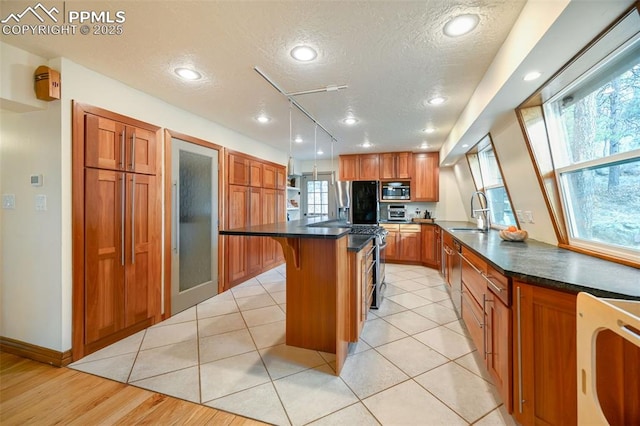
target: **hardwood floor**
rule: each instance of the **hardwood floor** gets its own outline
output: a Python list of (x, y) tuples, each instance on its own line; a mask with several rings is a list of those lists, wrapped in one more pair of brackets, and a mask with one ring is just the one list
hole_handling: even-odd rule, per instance
[(204, 406), (66, 368), (58, 368), (2, 352), (0, 352), (0, 422), (3, 426), (32, 424), (43, 425), (63, 424), (68, 425), (121, 425), (144, 424), (162, 425), (166, 424), (193, 425), (205, 424), (212, 425), (263, 425), (263, 423)]

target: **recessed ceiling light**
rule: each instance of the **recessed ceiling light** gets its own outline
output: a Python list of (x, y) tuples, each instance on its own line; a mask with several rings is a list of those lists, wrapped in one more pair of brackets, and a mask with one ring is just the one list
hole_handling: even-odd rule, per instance
[(446, 100), (446, 98), (439, 96), (437, 96), (432, 98), (427, 101), (430, 105), (439, 105), (443, 104)]
[(372, 144), (368, 141), (366, 141), (361, 144), (361, 146), (364, 148), (368, 148), (372, 147)]
[(463, 35), (470, 32), (478, 25), (479, 19), (478, 15), (472, 14), (462, 14), (464, 15), (459, 15), (453, 18), (446, 23), (443, 30), (446, 35), (451, 37), (455, 37)]
[(308, 46), (304, 45), (300, 45), (293, 48), (290, 53), (293, 58), (299, 61), (306, 62), (311, 61), (317, 57), (317, 52), (312, 48)]
[(470, 145), (466, 144), (463, 144), (462, 147), (464, 148), (466, 148)]
[(431, 134), (435, 132), (435, 128), (429, 127), (427, 128), (426, 128), (422, 130), (424, 133)]
[(201, 74), (198, 72), (194, 70), (187, 68), (176, 68), (174, 71), (177, 75), (183, 79), (192, 81), (193, 80), (198, 80), (202, 78)]
[(297, 136), (294, 140), (294, 142), (298, 143), (302, 143), (303, 141), (303, 139), (299, 136)]
[(357, 123), (359, 121), (355, 118), (353, 117), (348, 117), (344, 119), (343, 118), (343, 122), (348, 125), (353, 125)]
[(420, 146), (420, 149), (425, 149), (429, 148), (429, 146), (427, 142), (423, 142)]
[(323, 155), (324, 153), (320, 148), (317, 152), (318, 155)]
[(535, 80), (541, 76), (541, 73), (537, 71), (533, 71), (528, 73), (523, 77), (524, 82), (525, 81), (531, 81)]
[(261, 116), (256, 117), (256, 120), (261, 123), (267, 123), (271, 120), (268, 116), (264, 115), (259, 115)]

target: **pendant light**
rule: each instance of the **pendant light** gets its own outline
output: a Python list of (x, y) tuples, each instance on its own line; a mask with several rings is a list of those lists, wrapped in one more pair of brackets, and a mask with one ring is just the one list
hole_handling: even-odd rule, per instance
[(313, 180), (316, 181), (318, 180), (317, 159), (317, 123), (315, 123), (314, 130), (314, 157), (313, 176)]
[(290, 123), (289, 130), (289, 156), (287, 170), (288, 168), (288, 176), (290, 176), (294, 175), (294, 160), (292, 156), (292, 103), (290, 100), (289, 105), (289, 119)]

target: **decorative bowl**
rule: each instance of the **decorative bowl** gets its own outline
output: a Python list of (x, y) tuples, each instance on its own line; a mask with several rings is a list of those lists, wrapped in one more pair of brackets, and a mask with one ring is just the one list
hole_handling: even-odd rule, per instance
[(499, 235), (503, 240), (508, 241), (518, 242), (523, 241), (528, 237), (528, 234), (526, 230), (509, 231), (505, 230), (500, 230)]

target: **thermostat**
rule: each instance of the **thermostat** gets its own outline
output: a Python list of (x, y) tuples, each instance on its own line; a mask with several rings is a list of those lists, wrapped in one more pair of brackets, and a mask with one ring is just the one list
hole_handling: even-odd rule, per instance
[(30, 178), (30, 182), (32, 186), (42, 186), (43, 184), (43, 175), (39, 174), (41, 175), (31, 175)]

